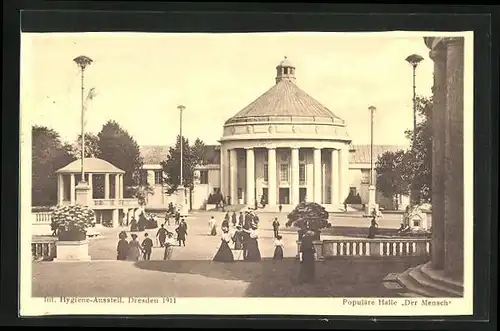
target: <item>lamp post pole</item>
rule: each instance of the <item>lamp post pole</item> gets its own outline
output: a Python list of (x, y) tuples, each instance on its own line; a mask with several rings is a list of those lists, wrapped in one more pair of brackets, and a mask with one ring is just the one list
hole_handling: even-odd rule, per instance
[(180, 115), (180, 177), (181, 195), (182, 205), (181, 209), (181, 213), (183, 216), (187, 215), (187, 209), (186, 196), (185, 187), (183, 181), (183, 138), (182, 134), (183, 116), (183, 112), (186, 106), (180, 105), (177, 108), (179, 109)]
[(369, 197), (367, 214), (371, 214), (374, 210), (377, 211), (376, 198), (376, 189), (373, 180), (373, 151), (374, 143), (373, 145), (374, 137), (374, 114), (376, 110), (376, 107), (371, 106), (368, 108), (370, 112), (370, 136), (371, 134), (370, 143), (370, 168), (369, 191)]
[[(417, 122), (416, 115), (417, 111), (416, 90), (416, 69), (420, 62), (423, 61), (423, 57), (417, 54), (413, 54), (404, 59), (412, 66), (413, 82), (413, 95), (412, 99), (413, 107), (413, 127), (412, 146), (412, 150), (414, 153), (416, 141), (416, 130)], [(415, 183), (412, 182), (411, 186), (410, 199), (410, 205), (414, 205), (416, 201), (419, 194), (419, 190), (415, 187)]]
[(85, 145), (84, 128), (84, 116), (85, 111), (84, 100), (84, 75), (86, 67), (90, 65), (94, 61), (86, 56), (80, 56), (72, 60), (79, 66), (81, 72), (81, 182), (85, 182), (84, 161), (84, 149)]

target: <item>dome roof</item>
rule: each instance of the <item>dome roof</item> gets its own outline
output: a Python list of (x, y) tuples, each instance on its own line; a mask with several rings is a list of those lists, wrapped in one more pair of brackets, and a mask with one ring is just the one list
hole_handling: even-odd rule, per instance
[(285, 55), (284, 60), (282, 60), (279, 65), (279, 66), (284, 67), (294, 67)]
[[(84, 163), (85, 173), (124, 173), (126, 172), (118, 168), (109, 162), (101, 159), (95, 158), (85, 158)], [(80, 173), (81, 169), (81, 158), (74, 161), (56, 171), (56, 173)]]
[(224, 124), (243, 122), (260, 121), (267, 117), (269, 118), (278, 117), (284, 118), (288, 117), (292, 121), (296, 121), (301, 119), (308, 120), (319, 120), (329, 122), (343, 122), (343, 120), (334, 114), (328, 109), (297, 86), (293, 81), (286, 79), (281, 79), (274, 86), (231, 118)]

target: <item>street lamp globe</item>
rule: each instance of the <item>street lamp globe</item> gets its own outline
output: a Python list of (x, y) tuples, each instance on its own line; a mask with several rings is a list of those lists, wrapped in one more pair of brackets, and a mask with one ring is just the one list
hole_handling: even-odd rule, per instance
[(425, 59), (421, 56), (417, 54), (413, 54), (411, 55), (410, 55), (405, 59), (408, 63), (414, 67), (417, 67), (420, 62), (424, 60)]
[(94, 61), (90, 58), (82, 55), (83, 56), (79, 56), (73, 59), (74, 62), (83, 70), (93, 62)]

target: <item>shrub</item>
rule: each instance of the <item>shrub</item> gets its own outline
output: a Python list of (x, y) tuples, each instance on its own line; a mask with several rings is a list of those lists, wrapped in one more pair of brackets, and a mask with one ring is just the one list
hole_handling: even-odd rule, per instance
[(57, 229), (67, 232), (75, 232), (86, 233), (86, 228), (91, 227), (95, 220), (95, 212), (91, 209), (89, 207), (77, 205), (73, 205), (69, 206), (59, 206), (54, 208), (52, 212), (52, 226)]
[(288, 220), (286, 226), (293, 226), (297, 227), (302, 230), (311, 230), (318, 233), (321, 229), (332, 226), (328, 222), (329, 215), (325, 208), (317, 203), (309, 202), (303, 202), (296, 206), (294, 210), (287, 216)]

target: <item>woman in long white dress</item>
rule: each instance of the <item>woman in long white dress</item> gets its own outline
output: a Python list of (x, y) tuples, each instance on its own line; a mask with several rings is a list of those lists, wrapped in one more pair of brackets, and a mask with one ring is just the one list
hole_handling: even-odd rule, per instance
[(163, 259), (166, 260), (170, 260), (172, 256), (173, 251), (173, 247), (174, 247), (176, 243), (173, 237), (173, 233), (169, 232), (168, 232), (166, 240), (164, 244), (165, 248), (164, 252), (164, 256)]

